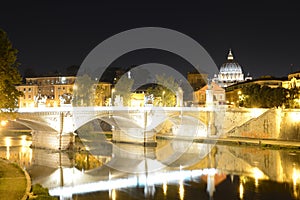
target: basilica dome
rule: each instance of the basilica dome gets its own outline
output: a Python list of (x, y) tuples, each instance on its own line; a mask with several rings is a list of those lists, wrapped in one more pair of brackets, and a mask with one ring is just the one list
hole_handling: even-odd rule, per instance
[(222, 65), (220, 69), (220, 73), (242, 73), (242, 69), (240, 65), (238, 64), (240, 63), (235, 62), (232, 54), (231, 50), (229, 50), (229, 55), (228, 53), (227, 61), (223, 64)]
[(231, 49), (230, 49), (227, 57), (227, 61), (221, 65), (218, 77), (219, 84), (220, 82), (223, 87), (226, 87), (232, 84), (239, 82), (244, 81), (244, 75), (242, 69), (242, 68), (234, 59)]

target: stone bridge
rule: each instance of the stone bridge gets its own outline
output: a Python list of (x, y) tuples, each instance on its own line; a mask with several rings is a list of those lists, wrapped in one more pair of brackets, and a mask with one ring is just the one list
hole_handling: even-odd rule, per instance
[(172, 129), (173, 134), (186, 137), (195, 136), (201, 136), (216, 135), (221, 129), (222, 122), (225, 110), (221, 108), (216, 109), (212, 109), (193, 107), (107, 107), (59, 107), (57, 108), (33, 108), (19, 109), (16, 122), (24, 125), (32, 129), (33, 141), (32, 146), (37, 147), (53, 149), (66, 149), (74, 140), (73, 132), (81, 135), (80, 128), (95, 119), (99, 119), (111, 125), (113, 133), (113, 140), (120, 142), (139, 143), (149, 145), (156, 145), (156, 134), (167, 121)]
[[(300, 121), (300, 110), (295, 110), (291, 111), (278, 109), (250, 109), (215, 107), (217, 108), (185, 107), (84, 107), (60, 107), (56, 108), (44, 108), (40, 109), (36, 108), (24, 109), (19, 110), (16, 122), (24, 125), (32, 129), (33, 141), (32, 146), (51, 149), (66, 149), (74, 140), (74, 133), (79, 134), (80, 138), (88, 135), (85, 129), (81, 131), (81, 127), (97, 119), (107, 123), (112, 127), (112, 141), (119, 142), (136, 143), (155, 146), (156, 142), (156, 133), (162, 133), (167, 126), (167, 134), (183, 137), (190, 139), (198, 137), (249, 137), (277, 139), (278, 138), (292, 138), (299, 139)], [(296, 127), (292, 131), (297, 133), (292, 136), (286, 135), (284, 127)], [(293, 121), (288, 119), (294, 119)]]

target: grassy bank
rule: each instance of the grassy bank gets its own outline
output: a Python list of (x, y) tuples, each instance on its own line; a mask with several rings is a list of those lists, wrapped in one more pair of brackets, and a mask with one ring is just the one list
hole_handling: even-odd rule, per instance
[(24, 172), (20, 168), (19, 166), (6, 160), (2, 159), (0, 159), (0, 200), (17, 199), (22, 199), (25, 193), (27, 184)]

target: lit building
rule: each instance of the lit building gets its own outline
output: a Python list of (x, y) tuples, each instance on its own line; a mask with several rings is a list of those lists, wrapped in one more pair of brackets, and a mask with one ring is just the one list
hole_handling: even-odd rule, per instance
[[(24, 95), (20, 97), (18, 102), (19, 104), (19, 108), (36, 107), (54, 107), (71, 105), (72, 100), (73, 96), (73, 86), (75, 82), (76, 78), (75, 76), (53, 76), (49, 77), (41, 77), (25, 78), (25, 84), (19, 85), (15, 87), (24, 93)], [(111, 85), (110, 83), (99, 83), (103, 91), (103, 99), (109, 97), (110, 97)]]
[(132, 94), (131, 92), (130, 102), (130, 106), (133, 107), (144, 107), (145, 105), (145, 93), (143, 92), (133, 92)]
[[(219, 74), (214, 76), (213, 81), (217, 83), (222, 87), (227, 87), (236, 83), (245, 81), (243, 72), (241, 67), (238, 62), (235, 61), (232, 52), (230, 48), (227, 58), (227, 60), (225, 63), (224, 62), (220, 68)], [(251, 80), (252, 79), (249, 74), (247, 77), (247, 80)]]
[(214, 82), (213, 82), (209, 85), (211, 86), (207, 85), (196, 91), (193, 94), (194, 103), (193, 104), (197, 106), (205, 106), (207, 101), (206, 102), (207, 96), (207, 91), (208, 89), (211, 90), (212, 94), (213, 102), (214, 105), (222, 105), (226, 103), (225, 96), (225, 89), (224, 89), (219, 86)]
[(295, 72), (288, 75), (288, 80), (282, 82), (282, 87), (288, 89), (295, 88), (299, 88), (300, 86), (300, 71), (296, 72)]

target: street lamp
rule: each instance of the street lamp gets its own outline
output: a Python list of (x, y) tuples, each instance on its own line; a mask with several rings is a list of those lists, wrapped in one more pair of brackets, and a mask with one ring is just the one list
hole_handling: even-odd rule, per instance
[(111, 91), (111, 106), (113, 106), (113, 98), (115, 90), (115, 89), (114, 87)]

